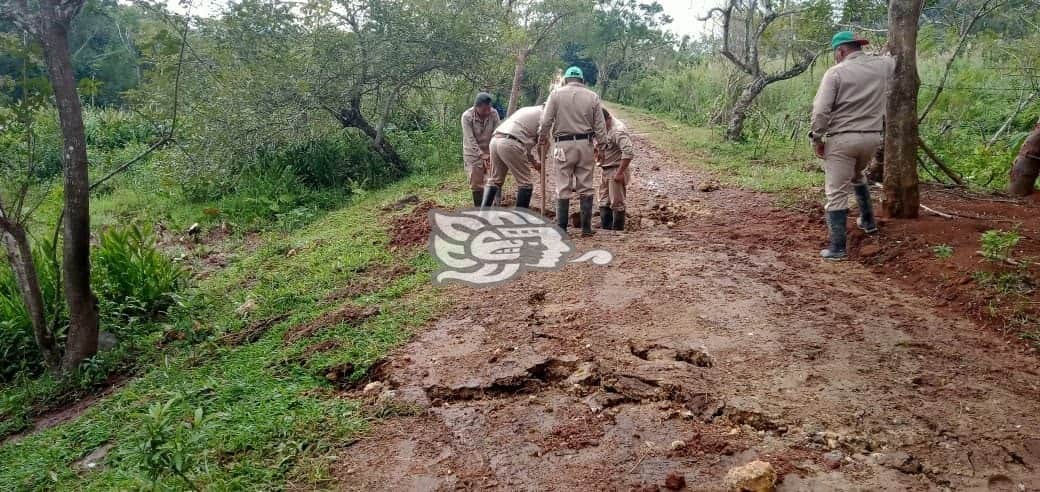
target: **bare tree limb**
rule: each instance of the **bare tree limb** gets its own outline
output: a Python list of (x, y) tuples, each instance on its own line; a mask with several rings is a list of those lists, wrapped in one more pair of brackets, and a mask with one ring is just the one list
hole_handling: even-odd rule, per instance
[(924, 141), (920, 136), (918, 139), (918, 145), (933, 162), (948, 176), (957, 184), (961, 186), (965, 186), (964, 180), (937, 155)]
[(1024, 109), (1027, 106), (1040, 94), (1040, 92), (1031, 92), (1020, 101), (1015, 110), (1004, 122), (1002, 125), (987, 142), (986, 148), (988, 148), (995, 144), (999, 138)]

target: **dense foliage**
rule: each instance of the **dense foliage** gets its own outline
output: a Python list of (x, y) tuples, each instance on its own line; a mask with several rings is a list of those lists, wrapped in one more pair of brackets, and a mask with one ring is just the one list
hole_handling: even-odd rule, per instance
[[(1040, 15), (1036, 3), (1022, 0), (1004, 3), (972, 0), (931, 2), (925, 11), (919, 46), (919, 66), (922, 82), (919, 107), (924, 108), (941, 86), (942, 91), (922, 127), (922, 135), (939, 156), (973, 185), (1000, 189), (1006, 185), (1007, 172), (1020, 145), (1040, 116), (1040, 74), (1033, 65), (1040, 55)], [(724, 124), (746, 76), (715, 53), (721, 40), (714, 34), (698, 41), (689, 41), (660, 55), (644, 76), (617, 89), (617, 99), (695, 125)], [(829, 56), (821, 56), (805, 75), (769, 86), (754, 103), (745, 134), (750, 144), (769, 146), (785, 140), (803, 140), (816, 87), (824, 71), (834, 63)], [(885, 3), (872, 0), (847, 1), (835, 8), (836, 20), (830, 25), (817, 19), (794, 18), (794, 22), (769, 28), (776, 31), (764, 47), (771, 64), (781, 68), (789, 63), (783, 39), (795, 32), (800, 39), (815, 39), (821, 46), (836, 29), (855, 28), (877, 49), (885, 45), (883, 30), (887, 21)], [(969, 19), (983, 6), (1002, 7), (987, 13), (965, 34)], [(921, 171), (926, 178), (949, 180), (932, 167)], [(966, 35), (963, 50), (954, 57), (962, 33)], [(943, 76), (951, 56), (950, 75), (944, 83)]]

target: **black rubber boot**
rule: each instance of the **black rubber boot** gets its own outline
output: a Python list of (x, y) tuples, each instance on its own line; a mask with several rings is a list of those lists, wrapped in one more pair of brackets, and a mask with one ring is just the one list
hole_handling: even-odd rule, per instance
[(601, 225), (601, 229), (607, 230), (611, 230), (613, 227), (613, 213), (611, 207), (602, 206), (600, 207)]
[(493, 205), (495, 198), (498, 194), (501, 188), (493, 185), (485, 187), (484, 193), (482, 199), (481, 207), (489, 207)]
[(854, 189), (860, 214), (857, 220), (857, 226), (867, 234), (872, 234), (878, 231), (873, 212), (869, 189), (869, 185), (865, 183), (863, 184), (855, 185)]
[(846, 248), (846, 219), (849, 211), (847, 210), (827, 211), (827, 220), (829, 232), (829, 248), (820, 251), (820, 256), (826, 260), (835, 261), (843, 260), (847, 257)]
[(566, 232), (568, 226), (569, 212), (569, 199), (558, 199), (557, 202), (556, 214), (557, 224), (562, 231)]
[(595, 234), (591, 224), (592, 219), (593, 197), (591, 196), (584, 196), (580, 198), (580, 220), (582, 231), (582, 236), (585, 237), (591, 236)]
[(616, 230), (623, 231), (625, 226), (626, 212), (624, 211), (613, 211), (613, 229)]
[(472, 190), (472, 198), (474, 207), (481, 207), (484, 194), (484, 189), (480, 189), (478, 190)]
[(517, 193), (516, 208), (529, 208), (532, 197), (533, 191), (533, 187), (519, 187)]

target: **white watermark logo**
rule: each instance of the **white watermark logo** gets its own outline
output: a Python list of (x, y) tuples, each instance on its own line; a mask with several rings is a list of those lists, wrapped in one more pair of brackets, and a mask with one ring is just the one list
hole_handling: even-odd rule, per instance
[(434, 284), (440, 284), (455, 281), (478, 287), (489, 286), (511, 280), (528, 270), (558, 270), (568, 263), (591, 262), (598, 265), (606, 265), (612, 261), (614, 255), (604, 250), (592, 250), (570, 261), (566, 259), (575, 249), (574, 245), (560, 229), (540, 215), (524, 209), (485, 208), (455, 211), (431, 210), (429, 217), (431, 228), (429, 250), (442, 267), (433, 276)]

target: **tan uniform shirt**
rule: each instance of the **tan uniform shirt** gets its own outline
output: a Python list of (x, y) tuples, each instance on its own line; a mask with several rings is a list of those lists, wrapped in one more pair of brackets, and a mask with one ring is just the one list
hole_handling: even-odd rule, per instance
[(881, 132), (884, 127), (884, 117), (889, 81), (893, 75), (895, 63), (892, 57), (868, 55), (862, 52), (852, 52), (842, 62), (828, 69), (824, 75), (814, 101), (811, 122), (813, 140), (818, 140), (825, 136), (853, 132)]
[(626, 125), (619, 119), (614, 116), (611, 128), (607, 133), (604, 143), (606, 144), (600, 154), (601, 159), (600, 166), (604, 168), (614, 167), (619, 165), (623, 159), (632, 159), (634, 154), (634, 148)]
[(540, 106), (530, 106), (518, 109), (510, 116), (496, 129), (494, 133), (499, 134), (506, 134), (516, 138), (521, 142), (527, 152), (537, 144), (539, 122), (544, 109)]
[(497, 111), (493, 111), (482, 121), (475, 115), (474, 108), (471, 107), (462, 114), (461, 121), (463, 133), (463, 153), (464, 157), (475, 157), (479, 158), (482, 154), (489, 154), (489, 147), (490, 141), (495, 129), (501, 123)]
[(582, 83), (572, 82), (553, 91), (547, 101), (539, 123), (538, 135), (540, 140), (548, 140), (551, 131), (552, 137), (594, 134), (598, 142), (604, 142), (606, 133), (600, 98), (596, 93), (588, 89)]

